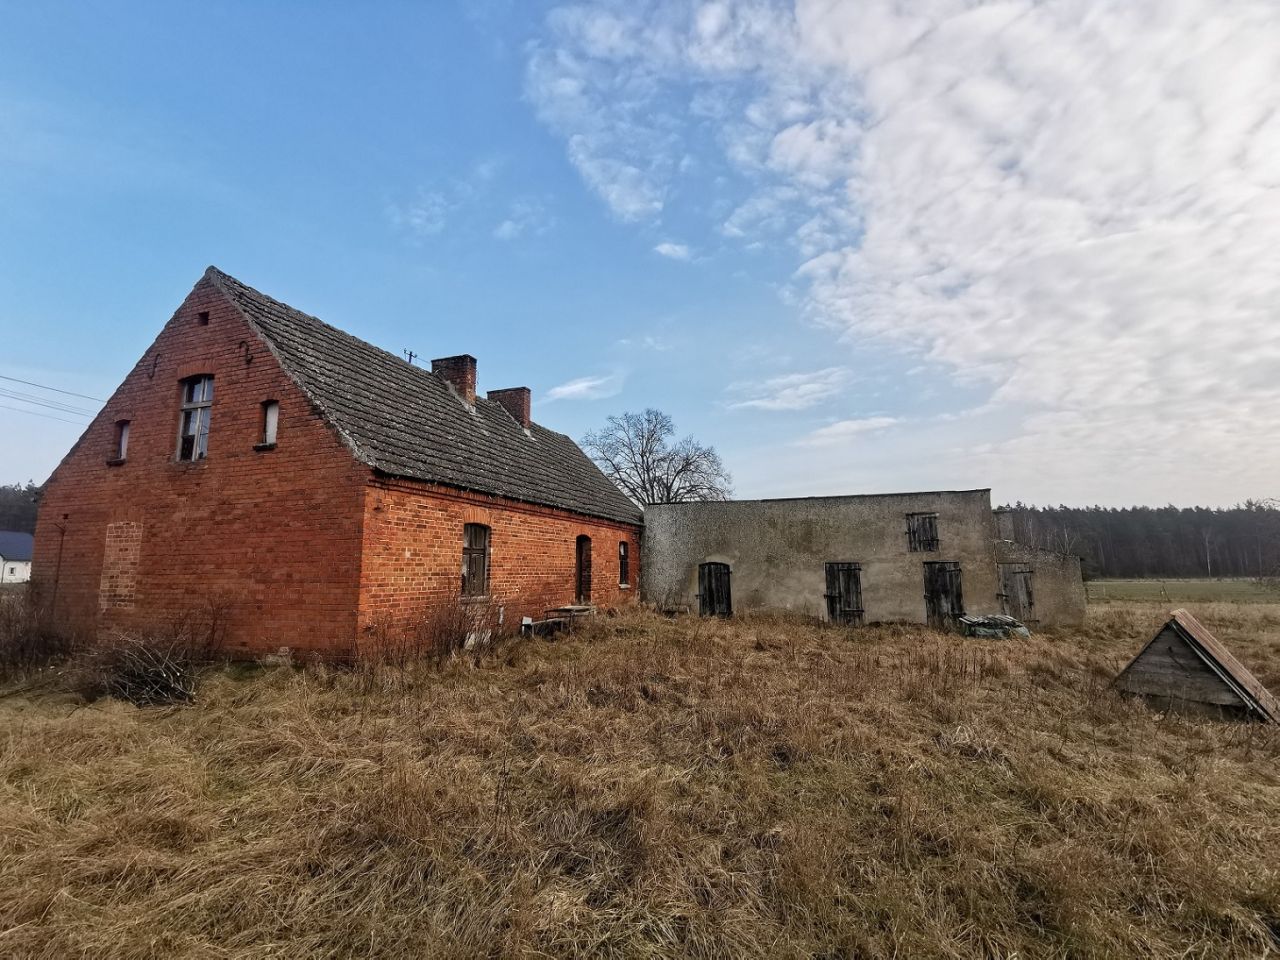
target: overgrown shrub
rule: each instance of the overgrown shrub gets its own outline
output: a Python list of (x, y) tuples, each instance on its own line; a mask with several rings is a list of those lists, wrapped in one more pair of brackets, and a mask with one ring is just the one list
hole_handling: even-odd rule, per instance
[(75, 645), (71, 637), (56, 631), (43, 622), (29, 592), (25, 589), (0, 591), (0, 674), (40, 668), (62, 659), (72, 652)]
[(354, 657), (365, 663), (375, 662), (397, 666), (423, 662), (438, 664), (458, 654), (480, 655), (493, 649), (515, 631), (505, 615), (504, 603), (500, 598), (482, 597), (458, 599), (429, 605), (407, 623), (384, 622), (375, 625), (368, 633), (366, 640), (351, 652)]

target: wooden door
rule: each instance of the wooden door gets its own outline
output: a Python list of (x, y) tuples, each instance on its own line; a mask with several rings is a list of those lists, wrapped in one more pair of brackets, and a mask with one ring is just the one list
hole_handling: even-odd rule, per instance
[(591, 538), (585, 535), (577, 537), (576, 550), (576, 600), (578, 604), (590, 604), (592, 579), (591, 566)]
[(847, 562), (830, 562), (825, 565), (826, 573), (826, 598), (829, 621), (838, 624), (860, 625), (863, 621), (863, 609), (860, 576), (860, 564)]
[(1031, 622), (1035, 620), (1033, 585), (1033, 569), (1030, 564), (1022, 563), (998, 563), (1001, 612), (1023, 622)]
[(935, 561), (923, 563), (927, 622), (937, 629), (952, 629), (957, 618), (964, 615), (960, 566), (957, 562)]
[(730, 580), (731, 572), (729, 564), (709, 562), (699, 565), (699, 611), (701, 615), (727, 617), (732, 615), (732, 605)]

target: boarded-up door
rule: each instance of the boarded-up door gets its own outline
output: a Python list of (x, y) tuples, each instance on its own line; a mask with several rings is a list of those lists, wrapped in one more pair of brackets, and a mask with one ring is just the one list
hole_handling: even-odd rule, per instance
[(576, 550), (576, 599), (579, 604), (589, 604), (591, 597), (592, 576), (591, 569), (591, 538), (585, 535), (577, 537)]
[(1030, 564), (1022, 563), (1000, 563), (998, 566), (1000, 589), (1001, 612), (1023, 622), (1035, 622), (1034, 601), (1032, 585), (1033, 571)]
[(731, 572), (728, 564), (712, 562), (699, 565), (699, 610), (701, 615), (727, 617), (732, 614), (732, 607), (730, 578)]
[(935, 561), (923, 563), (927, 622), (938, 629), (952, 629), (957, 618), (964, 615), (960, 566), (957, 562)]
[(863, 622), (863, 610), (860, 577), (860, 564), (847, 562), (829, 562), (825, 565), (826, 573), (826, 598), (829, 621), (833, 623), (859, 625)]

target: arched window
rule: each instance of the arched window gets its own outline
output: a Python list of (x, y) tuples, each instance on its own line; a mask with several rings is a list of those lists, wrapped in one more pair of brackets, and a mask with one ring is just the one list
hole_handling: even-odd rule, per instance
[(464, 538), (462, 564), (462, 595), (472, 597), (488, 595), (489, 583), (489, 566), (490, 528), (480, 524), (465, 524), (464, 529)]

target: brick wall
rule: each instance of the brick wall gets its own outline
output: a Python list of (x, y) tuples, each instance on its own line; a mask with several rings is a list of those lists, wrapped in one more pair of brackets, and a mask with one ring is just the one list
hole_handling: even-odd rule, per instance
[[(202, 279), (51, 477), (40, 506), (33, 574), (38, 599), (60, 626), (91, 634), (115, 626), (146, 626), (214, 607), (223, 610), (233, 649), (263, 651), (283, 646), (316, 649), (347, 645), (355, 632), (364, 484), (370, 472), (358, 464), (238, 313), (212, 285)], [(215, 379), (207, 460), (176, 463), (181, 377), (211, 373)], [(262, 401), (280, 401), (278, 440), (274, 450), (254, 450), (261, 437)], [(117, 420), (131, 420), (127, 459), (112, 466)]]
[[(464, 524), (477, 523), (490, 527), (490, 595), (503, 604), (508, 622), (518, 623), (521, 616), (542, 617), (547, 609), (575, 602), (577, 537), (587, 535), (592, 541), (592, 602), (602, 608), (622, 606), (637, 600), (641, 558), (638, 526), (580, 517), (574, 514), (413, 481), (384, 479), (369, 484), (366, 497), (360, 620), (364, 627), (385, 618), (393, 621), (414, 616), (433, 603), (456, 600), (460, 595)], [(630, 586), (619, 585), (619, 542), (628, 542)]]

